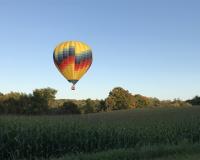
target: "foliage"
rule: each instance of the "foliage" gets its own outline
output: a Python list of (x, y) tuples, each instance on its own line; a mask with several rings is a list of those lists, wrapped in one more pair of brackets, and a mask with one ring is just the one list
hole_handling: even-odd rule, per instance
[(50, 102), (55, 99), (55, 95), (57, 92), (57, 91), (51, 88), (46, 88), (42, 89), (37, 89), (33, 91), (32, 103), (33, 103), (32, 113), (44, 113), (48, 111)]
[(28, 96), (26, 94), (14, 92), (10, 92), (10, 93), (0, 96), (0, 112), (3, 113), (12, 113), (19, 114), (24, 113), (26, 109), (25, 106), (28, 107), (28, 103), (27, 102)]
[[(168, 100), (162, 101), (156, 98), (146, 97), (138, 94), (132, 95), (129, 91), (124, 89), (120, 87), (117, 87), (110, 91), (109, 96), (104, 100), (97, 100), (99, 99), (94, 100), (90, 99), (82, 100), (69, 100), (65, 99), (55, 100), (55, 96), (57, 92), (55, 89), (49, 88), (35, 89), (32, 94), (27, 94), (15, 92), (12, 92), (5, 94), (0, 93), (0, 114), (68, 114), (81, 113), (85, 114), (90, 113), (103, 112), (115, 110), (128, 109), (136, 108), (153, 107), (159, 107), (157, 106), (166, 107), (177, 107), (190, 106), (190, 103), (194, 105), (199, 104), (199, 97), (197, 96), (191, 100), (186, 101), (181, 101), (180, 99), (176, 99), (172, 101)], [(64, 105), (68, 107), (63, 107), (63, 103), (70, 101), (71, 102)], [(74, 104), (77, 105), (77, 109), (75, 109)], [(71, 103), (72, 107), (70, 107)]]
[(149, 104), (148, 98), (137, 94), (137, 95), (134, 96), (135, 101), (137, 109), (138, 108), (147, 107)]
[(199, 96), (195, 96), (193, 99), (185, 101), (193, 105), (200, 105), (200, 97)]
[(49, 88), (45, 88), (41, 89), (35, 89), (33, 92), (33, 96), (35, 99), (35, 101), (37, 101), (41, 103), (45, 103), (42, 105), (50, 106), (51, 100), (52, 102), (55, 98), (55, 96), (57, 92), (55, 89)]
[(161, 101), (159, 106), (162, 107), (189, 107), (192, 105), (190, 103), (183, 101), (182, 101), (179, 99), (174, 99), (173, 101), (167, 100)]
[(127, 109), (134, 108), (135, 104), (134, 106), (134, 100), (132, 94), (120, 87), (117, 87), (115, 88), (110, 92), (108, 97), (106, 98), (105, 103), (108, 111), (109, 110), (114, 110)]
[(106, 109), (106, 105), (105, 100), (102, 100), (98, 101), (98, 102), (96, 106), (96, 108), (97, 112), (106, 111), (107, 107)]
[(61, 114), (80, 114), (80, 110), (78, 109), (78, 105), (73, 102), (74, 101), (67, 101), (66, 103), (65, 101), (60, 111)]
[(53, 89), (49, 88), (45, 88), (43, 89), (37, 89), (33, 91), (33, 94), (29, 94), (29, 95), (22, 93), (12, 92), (0, 96), (0, 113), (3, 114), (45, 114), (43, 113), (49, 112), (48, 111), (50, 107), (50, 102), (53, 101), (54, 101), (55, 95), (57, 91)]
[(95, 106), (96, 105), (95, 102), (90, 99), (88, 99), (85, 101), (85, 105), (83, 107), (83, 113), (87, 113), (85, 114), (90, 113), (94, 113), (96, 109)]

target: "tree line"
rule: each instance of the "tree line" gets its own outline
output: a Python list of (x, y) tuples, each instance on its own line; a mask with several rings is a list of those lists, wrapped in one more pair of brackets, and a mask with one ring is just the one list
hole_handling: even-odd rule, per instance
[(172, 100), (174, 101), (168, 100), (162, 101), (156, 98), (147, 97), (137, 94), (134, 95), (127, 90), (120, 87), (116, 87), (108, 93), (110, 94), (105, 99), (99, 100), (98, 99), (94, 100), (89, 99), (83, 100), (59, 100), (55, 99), (56, 92), (58, 91), (52, 88), (35, 89), (32, 94), (28, 94), (15, 92), (11, 92), (7, 94), (0, 93), (0, 114), (25, 114), (29, 115), (48, 114), (82, 114), (102, 112), (125, 109), (141, 108), (146, 107), (179, 107), (195, 105), (200, 105), (200, 97), (197, 96), (190, 100), (184, 101), (177, 99)]

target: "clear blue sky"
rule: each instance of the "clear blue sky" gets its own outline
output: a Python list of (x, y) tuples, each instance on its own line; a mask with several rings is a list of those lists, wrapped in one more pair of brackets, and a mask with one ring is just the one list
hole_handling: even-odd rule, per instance
[[(97, 0), (23, 0), (0, 0), (0, 92), (6, 93), (12, 91), (17, 91), (31, 93), (34, 88), (52, 87), (58, 90), (57, 98), (74, 98), (78, 99), (87, 98), (105, 98), (113, 87), (120, 86), (127, 89), (131, 92), (162, 99), (168, 99), (179, 98), (184, 99), (191, 98), (196, 95), (200, 95), (200, 1), (196, 0)], [(52, 56), (55, 46), (59, 43), (68, 40), (78, 40), (83, 41), (92, 47), (94, 60), (90, 69), (82, 79), (78, 83), (75, 92), (70, 90), (71, 85), (63, 78), (54, 65)]]

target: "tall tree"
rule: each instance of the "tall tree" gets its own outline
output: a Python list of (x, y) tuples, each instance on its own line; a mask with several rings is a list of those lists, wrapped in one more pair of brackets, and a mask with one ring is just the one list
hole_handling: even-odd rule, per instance
[(64, 102), (61, 109), (61, 114), (80, 114), (80, 111), (77, 104), (72, 101), (66, 101), (68, 102)]
[(193, 105), (200, 105), (200, 97), (199, 96), (195, 96), (193, 99), (185, 101)]
[(45, 112), (50, 108), (50, 104), (52, 100), (53, 102), (55, 98), (55, 96), (57, 92), (55, 89), (49, 88), (44, 88), (42, 89), (37, 89), (33, 91), (33, 98), (32, 96), (33, 101), (32, 112), (36, 113), (40, 113)]
[(86, 99), (85, 104), (83, 107), (83, 112), (87, 114), (87, 113), (91, 113), (96, 112), (96, 105), (94, 101), (90, 99)]
[(118, 87), (114, 88), (111, 92), (110, 90), (109, 96), (106, 98), (105, 103), (108, 111), (109, 110), (115, 110), (126, 109), (133, 108), (135, 107), (135, 103), (133, 95), (126, 90), (124, 90), (124, 89), (120, 87)]

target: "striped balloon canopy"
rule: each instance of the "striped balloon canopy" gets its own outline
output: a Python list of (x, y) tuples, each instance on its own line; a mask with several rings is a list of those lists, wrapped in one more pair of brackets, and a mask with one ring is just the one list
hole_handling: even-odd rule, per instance
[(54, 62), (57, 68), (60, 72), (69, 82), (73, 84), (72, 89), (73, 90), (75, 90), (75, 85), (87, 71), (90, 67), (92, 63), (92, 52), (90, 47), (84, 43), (83, 42), (75, 41), (69, 41), (59, 44), (55, 49), (53, 55)]

